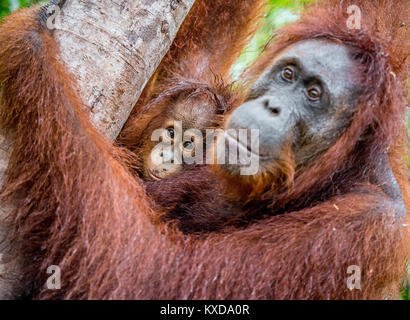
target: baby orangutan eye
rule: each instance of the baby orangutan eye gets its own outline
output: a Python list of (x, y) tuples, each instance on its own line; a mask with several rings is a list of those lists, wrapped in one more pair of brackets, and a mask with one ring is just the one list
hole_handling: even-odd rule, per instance
[(193, 150), (194, 148), (194, 143), (190, 141), (186, 141), (186, 143), (185, 141), (183, 145), (184, 149), (185, 149), (189, 151)]
[(174, 127), (170, 126), (172, 127), (169, 127), (165, 130), (167, 130), (167, 135), (170, 139), (174, 139)]

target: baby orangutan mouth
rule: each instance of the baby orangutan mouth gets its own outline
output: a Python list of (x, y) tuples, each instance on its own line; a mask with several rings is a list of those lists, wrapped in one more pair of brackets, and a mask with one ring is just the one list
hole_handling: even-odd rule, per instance
[(147, 174), (148, 174), (149, 177), (154, 180), (160, 180), (168, 176), (169, 175), (174, 173), (178, 171), (178, 170), (179, 169), (174, 166), (170, 166), (167, 164), (163, 165), (165, 166), (158, 166), (158, 167), (153, 169), (149, 169)]

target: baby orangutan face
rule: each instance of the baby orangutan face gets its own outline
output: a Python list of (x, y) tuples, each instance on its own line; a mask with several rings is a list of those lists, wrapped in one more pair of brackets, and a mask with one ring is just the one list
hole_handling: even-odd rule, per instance
[(163, 112), (152, 118), (141, 137), (142, 147), (135, 152), (139, 155), (140, 166), (139, 171), (143, 178), (152, 179), (156, 180), (165, 178), (181, 170), (184, 164), (202, 163), (205, 152), (204, 150), (205, 140), (205, 129), (217, 126), (217, 107), (215, 103), (208, 95), (204, 94), (192, 95), (188, 96), (182, 96), (169, 105), (163, 108)]

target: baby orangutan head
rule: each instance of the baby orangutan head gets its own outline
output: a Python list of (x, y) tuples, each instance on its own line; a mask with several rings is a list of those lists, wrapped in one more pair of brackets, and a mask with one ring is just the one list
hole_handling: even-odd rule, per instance
[(223, 115), (227, 110), (225, 99), (206, 86), (196, 84), (195, 86), (187, 84), (181, 88), (173, 88), (166, 90), (157, 98), (152, 101), (142, 112), (131, 117), (121, 134), (119, 142), (137, 155), (133, 165), (142, 179), (156, 180), (165, 178), (181, 170), (186, 165), (204, 163), (206, 152), (206, 129), (217, 128), (222, 121)]

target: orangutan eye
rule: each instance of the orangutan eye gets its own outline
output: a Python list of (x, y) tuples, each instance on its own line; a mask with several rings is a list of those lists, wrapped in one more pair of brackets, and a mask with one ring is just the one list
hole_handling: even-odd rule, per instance
[(282, 70), (281, 75), (283, 79), (284, 80), (288, 82), (292, 82), (294, 80), (295, 72), (293, 67), (291, 66), (287, 66)]
[(307, 92), (309, 99), (315, 101), (319, 100), (321, 96), (321, 92), (320, 88), (319, 88), (315, 86), (310, 88), (309, 88)]
[(183, 145), (184, 149), (185, 149), (189, 151), (193, 150), (194, 146), (194, 143), (189, 141), (186, 141), (186, 143), (185, 141)]
[(169, 138), (174, 139), (174, 127), (170, 126), (172, 127), (169, 127), (165, 130), (167, 130), (167, 135)]

